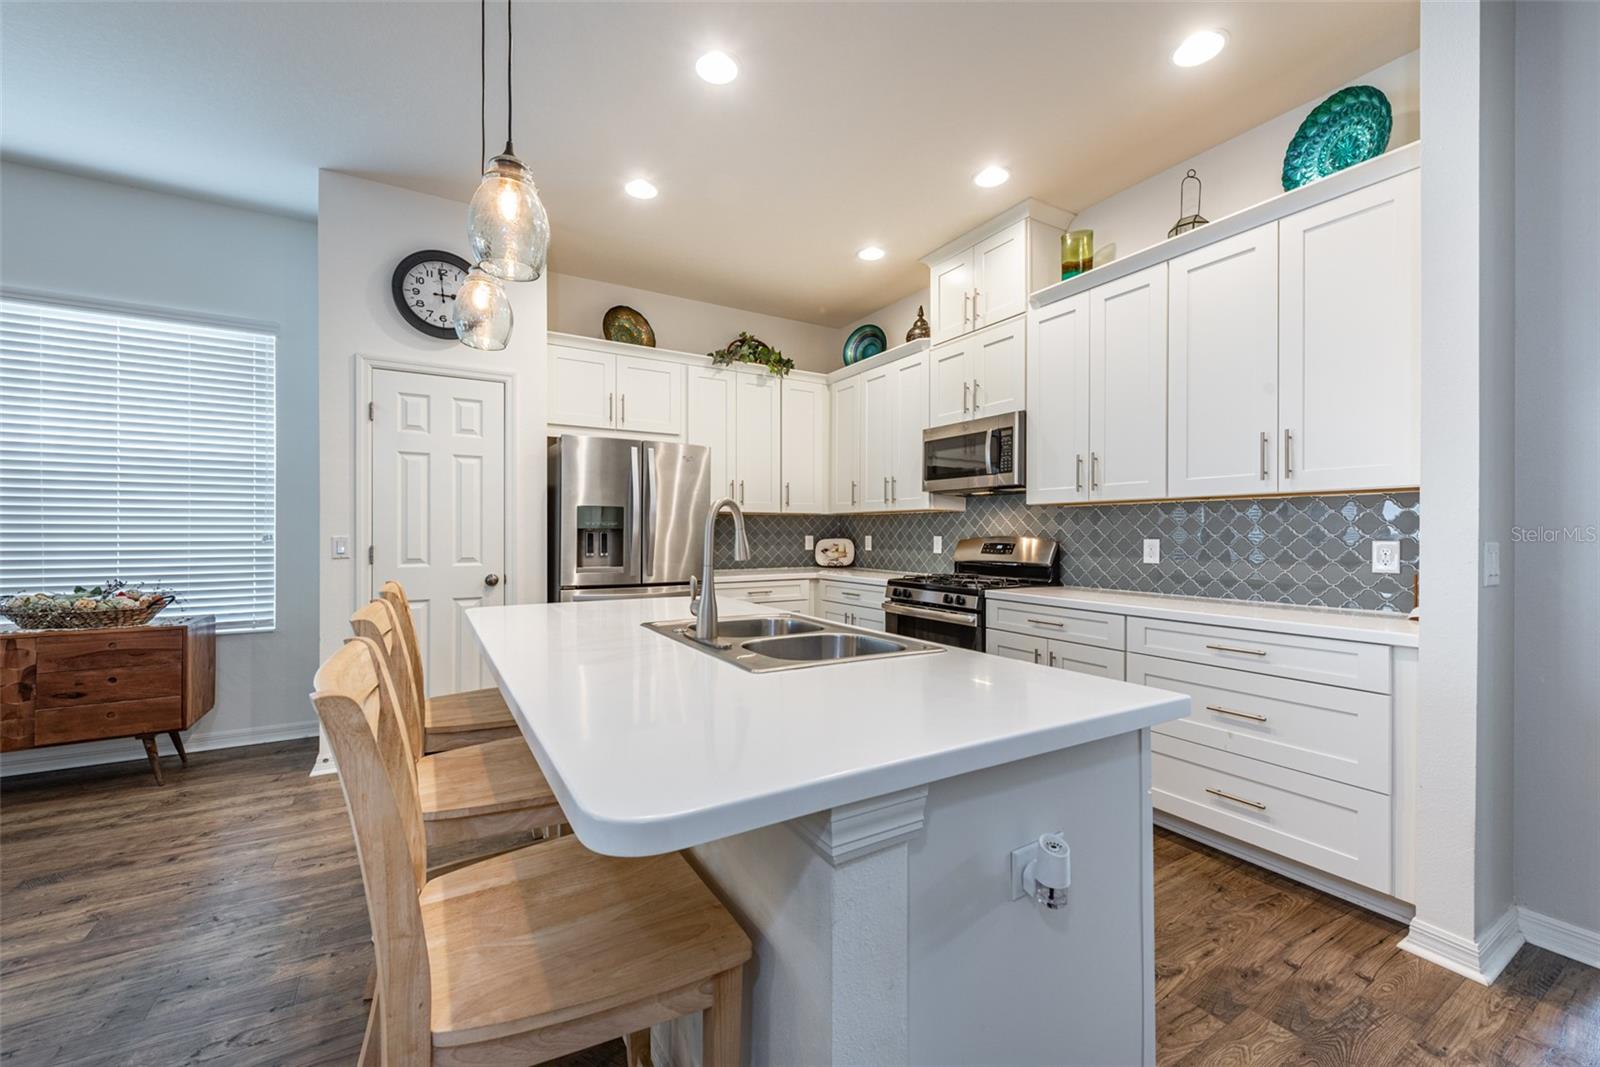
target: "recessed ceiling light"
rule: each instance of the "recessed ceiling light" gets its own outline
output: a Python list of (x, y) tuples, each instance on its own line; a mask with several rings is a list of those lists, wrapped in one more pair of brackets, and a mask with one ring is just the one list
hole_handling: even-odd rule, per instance
[(713, 51), (700, 56), (695, 65), (696, 72), (706, 82), (717, 85), (728, 84), (738, 76), (738, 66), (734, 59), (721, 51)]
[(859, 250), (857, 254), (858, 258), (864, 261), (876, 261), (885, 257), (885, 251), (881, 247), (875, 246), (868, 246)]
[(1223, 32), (1211, 30), (1202, 30), (1189, 35), (1172, 54), (1172, 62), (1181, 67), (1191, 67), (1200, 65), (1216, 57), (1225, 47), (1227, 39)]
[(623, 189), (629, 196), (643, 200), (654, 199), (658, 194), (658, 188), (652, 183), (640, 177), (627, 182)]
[(974, 183), (981, 187), (988, 188), (998, 186), (1009, 180), (1010, 175), (1008, 170), (997, 165), (991, 165), (983, 169), (974, 176)]

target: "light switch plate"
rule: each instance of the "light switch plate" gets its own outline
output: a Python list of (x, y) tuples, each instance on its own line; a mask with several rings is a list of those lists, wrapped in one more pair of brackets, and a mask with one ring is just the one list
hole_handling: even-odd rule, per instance
[(1157, 538), (1148, 538), (1143, 540), (1143, 564), (1159, 564), (1161, 555), (1161, 541)]
[(332, 559), (350, 559), (349, 538), (345, 536), (336, 536), (331, 539), (330, 547)]
[(873, 539), (870, 534), (864, 536), (864, 551), (872, 551), (873, 545)]
[(1398, 574), (1400, 569), (1400, 541), (1373, 541), (1372, 546), (1372, 560), (1371, 567), (1372, 573), (1385, 574)]
[(806, 550), (814, 550), (815, 546), (815, 539), (814, 535), (805, 535), (804, 542), (804, 546)]
[(1500, 547), (1499, 542), (1485, 542), (1483, 550), (1483, 584), (1486, 588), (1500, 585), (1501, 579), (1501, 570)]
[(943, 542), (942, 535), (933, 535), (933, 552), (937, 554), (942, 553), (943, 549), (942, 542)]

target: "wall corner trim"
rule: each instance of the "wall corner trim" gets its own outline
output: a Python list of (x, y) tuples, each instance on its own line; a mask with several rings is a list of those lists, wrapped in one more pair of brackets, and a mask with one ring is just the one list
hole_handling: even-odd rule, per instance
[(1508, 907), (1506, 911), (1488, 927), (1476, 941), (1464, 937), (1422, 920), (1412, 919), (1408, 935), (1398, 944), (1400, 948), (1485, 986), (1492, 984), (1525, 942), (1519, 922), (1518, 908)]
[(1516, 909), (1520, 930), (1527, 943), (1545, 949), (1591, 967), (1600, 968), (1600, 931), (1581, 927), (1519, 905)]

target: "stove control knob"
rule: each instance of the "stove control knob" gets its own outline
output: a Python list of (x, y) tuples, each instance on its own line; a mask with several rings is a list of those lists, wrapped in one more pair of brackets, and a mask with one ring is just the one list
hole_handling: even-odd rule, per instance
[(955, 599), (951, 594), (943, 594), (943, 603), (948, 604), (954, 603)]

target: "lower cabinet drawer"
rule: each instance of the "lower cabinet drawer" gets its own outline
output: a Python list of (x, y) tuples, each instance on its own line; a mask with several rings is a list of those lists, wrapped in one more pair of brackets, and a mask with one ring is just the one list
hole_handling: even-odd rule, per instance
[(1391, 792), (1391, 698), (1385, 695), (1256, 674), (1202, 664), (1128, 654), (1127, 681), (1182, 693), (1191, 697), (1192, 709), (1189, 717), (1153, 727), (1156, 732), (1386, 794)]
[(1306, 865), (1384, 893), (1392, 893), (1391, 806), (1388, 796), (1157, 733), (1152, 736), (1152, 801), (1155, 808)]
[(747, 582), (730, 583), (720, 579), (715, 583), (719, 598), (741, 599), (756, 603), (768, 604), (777, 601), (803, 601), (809, 603), (810, 595), (808, 580), (785, 579), (759, 583)]
[(34, 688), (34, 703), (36, 708), (72, 708), (90, 705), (104, 705), (153, 698), (172, 696), (181, 692), (183, 671), (180, 664), (168, 667), (105, 667), (98, 670), (41, 673), (37, 676)]
[(986, 625), (1012, 633), (1030, 633), (1047, 638), (1122, 650), (1125, 646), (1125, 619), (1121, 615), (1023, 603), (989, 600), (986, 605)]
[(164, 732), (183, 728), (181, 696), (131, 700), (74, 707), (43, 708), (36, 710), (34, 720), (34, 743), (41, 746), (62, 743), (133, 736), (137, 734)]
[(835, 604), (851, 608), (865, 608), (877, 609), (886, 597), (883, 589), (835, 581), (823, 580), (821, 584), (821, 598), (824, 603)]
[(1383, 693), (1392, 692), (1390, 648), (1383, 645), (1174, 621), (1129, 617), (1127, 621), (1127, 651), (1165, 658), (1205, 663), (1262, 674)]

